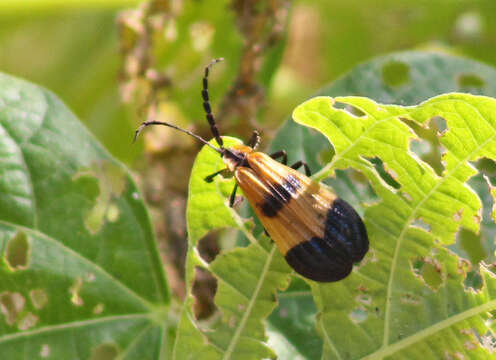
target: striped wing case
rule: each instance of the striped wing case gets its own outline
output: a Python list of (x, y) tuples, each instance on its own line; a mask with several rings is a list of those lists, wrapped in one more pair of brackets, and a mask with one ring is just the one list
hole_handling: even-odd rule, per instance
[(322, 186), (297, 171), (278, 162), (263, 153), (253, 152), (247, 155), (248, 166), (241, 166), (235, 169), (236, 180), (267, 231), (285, 257), (289, 265), (298, 273), (312, 280), (323, 282), (329, 282), (341, 280), (351, 272), (354, 263), (362, 260), (368, 250), (369, 243), (365, 227), (360, 217), (350, 205)]

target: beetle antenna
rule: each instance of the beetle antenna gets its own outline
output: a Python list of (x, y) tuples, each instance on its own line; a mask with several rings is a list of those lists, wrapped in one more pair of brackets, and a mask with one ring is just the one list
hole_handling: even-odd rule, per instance
[(205, 68), (203, 80), (203, 88), (201, 93), (203, 100), (203, 106), (206, 113), (206, 118), (210, 126), (211, 131), (214, 137), (219, 145), (221, 150), (224, 149), (223, 141), (220, 135), (212, 112), (210, 102), (208, 88), (208, 78), (211, 67), (215, 64), (219, 62), (224, 60), (224, 58), (216, 58), (211, 61)]
[(154, 121), (144, 121), (138, 128), (135, 133), (134, 140), (133, 138), (133, 143), (134, 143), (141, 132), (145, 127), (152, 125), (161, 125), (173, 128), (189, 135), (195, 138), (211, 148), (222, 155), (223, 153), (223, 148), (218, 148), (214, 146), (208, 142), (198, 135), (197, 135), (190, 131), (179, 127), (175, 125), (166, 122)]

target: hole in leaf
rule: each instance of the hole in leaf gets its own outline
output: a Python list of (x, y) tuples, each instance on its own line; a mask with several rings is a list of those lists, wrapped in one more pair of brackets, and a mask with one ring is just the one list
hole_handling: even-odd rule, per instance
[(410, 75), (410, 68), (408, 64), (398, 61), (393, 61), (387, 63), (383, 65), (382, 70), (382, 77), (383, 81), (386, 85), (391, 87), (395, 87), (408, 84), (411, 80)]
[(197, 320), (203, 320), (209, 318), (216, 312), (217, 308), (214, 302), (215, 294), (217, 290), (217, 280), (211, 273), (204, 269), (199, 267), (195, 267), (195, 275), (192, 289), (192, 293), (195, 299), (194, 306), (194, 313)]
[(46, 358), (50, 356), (51, 350), (49, 345), (47, 344), (43, 344), (40, 351), (40, 355), (42, 358)]
[(414, 153), (425, 162), (430, 165), (430, 166), (440, 177), (445, 168), (442, 158), (443, 155), (446, 151), (444, 147), (440, 142), (439, 138), (446, 129), (446, 121), (442, 117), (436, 116), (429, 120), (425, 127), (421, 124), (404, 117), (399, 118), (401, 121), (411, 128), (412, 131), (417, 135), (418, 139), (410, 140), (410, 151)]
[[(92, 200), (96, 197), (94, 205), (88, 212), (86, 216), (85, 223), (87, 230), (93, 235), (99, 232), (104, 224), (106, 219), (108, 220), (109, 208), (112, 204), (112, 198), (121, 196), (125, 189), (127, 181), (126, 175), (124, 169), (109, 161), (95, 161), (89, 168), (80, 170), (73, 176), (73, 180), (76, 184), (79, 191), (83, 192), (88, 198)], [(120, 213), (111, 210), (110, 215), (111, 219)]]
[(349, 114), (355, 117), (365, 117), (366, 115), (362, 110), (355, 106), (351, 104), (335, 101), (332, 106), (336, 109), (345, 111)]
[(219, 253), (220, 249), (218, 241), (219, 235), (219, 231), (214, 231), (205, 236), (198, 241), (197, 249), (202, 259), (208, 263), (212, 262)]
[(25, 303), (25, 298), (19, 293), (4, 292), (0, 294), (0, 311), (5, 317), (6, 322), (9, 326), (15, 324), (18, 319), (18, 314), (23, 310)]
[(29, 329), (33, 327), (37, 324), (39, 319), (38, 316), (37, 316), (30, 312), (27, 312), (18, 322), (18, 326), (19, 330), (24, 331)]
[(430, 120), (429, 124), (429, 128), (434, 129), (438, 132), (438, 134), (445, 132), (447, 129), (447, 123), (445, 119), (443, 117), (439, 116), (436, 116), (431, 119)]
[(414, 140), (410, 142), (410, 150), (421, 157), (421, 158), (432, 151), (432, 148), (431, 143), (426, 140), (422, 139), (417, 139), (419, 140)]
[(481, 261), (485, 259), (488, 255), (488, 253), (484, 247), (484, 242), (480, 234), (476, 234), (469, 230), (465, 228), (461, 228), (457, 234), (456, 243), (460, 249), (464, 252), (471, 263), (475, 266)]
[(401, 185), (395, 180), (393, 176), (396, 176), (392, 170), (386, 170), (384, 166), (384, 164), (380, 158), (376, 157), (370, 158), (372, 157), (363, 157), (361, 158), (365, 159), (371, 163), (374, 167), (378, 175), (382, 178), (385, 183), (391, 186), (396, 189), (397, 189), (401, 188)]
[(36, 309), (41, 309), (46, 305), (48, 301), (48, 297), (45, 291), (41, 289), (34, 289), (30, 291), (30, 298), (33, 305)]
[(361, 303), (367, 306), (370, 306), (372, 303), (372, 297), (369, 295), (365, 294), (361, 294), (356, 297), (356, 301)]
[(457, 79), (457, 83), (459, 87), (459, 91), (466, 92), (477, 94), (481, 92), (486, 86), (486, 82), (479, 76), (475, 74), (466, 73), (464, 74), (460, 74)]
[(80, 293), (82, 289), (83, 283), (82, 279), (79, 276), (75, 281), (73, 285), (69, 288), (69, 292), (71, 295), (71, 302), (76, 306), (80, 306), (84, 305), (84, 302), (80, 295)]
[(351, 320), (355, 323), (361, 323), (367, 320), (368, 316), (368, 312), (365, 308), (361, 307), (354, 309), (349, 315)]
[(478, 292), (481, 291), (483, 284), (483, 280), (481, 276), (478, 272), (478, 271), (473, 270), (468, 272), (464, 281), (464, 286), (466, 291), (470, 290), (474, 292)]
[(402, 118), (403, 122), (410, 126), (419, 138), (410, 142), (410, 150), (418, 156), (418, 157), (431, 166), (438, 176), (441, 176), (445, 168), (445, 165), (443, 161), (443, 155), (446, 151), (445, 147), (440, 143), (440, 138), (446, 129), (446, 121), (442, 118), (437, 116), (430, 119), (426, 129), (415, 122)]
[(13, 237), (8, 240), (5, 255), (5, 260), (10, 270), (14, 271), (27, 269), (28, 265), (30, 249), (28, 235), (24, 232), (21, 231), (16, 233)]
[(411, 226), (420, 228), (428, 232), (432, 231), (431, 230), (431, 228), (429, 224), (424, 221), (420, 218), (416, 218), (411, 224)]
[(421, 279), (422, 279), (425, 284), (435, 291), (442, 285), (444, 281), (442, 271), (442, 267), (437, 260), (429, 257), (415, 259), (412, 263), (412, 269), (414, 274)]
[(484, 335), (480, 337), (480, 344), (491, 353), (495, 352), (496, 350), (496, 338), (494, 334), (490, 331), (488, 330)]
[(119, 348), (114, 344), (110, 343), (107, 343), (99, 345), (97, 347), (93, 349), (91, 355), (90, 360), (112, 360), (116, 359), (120, 352)]

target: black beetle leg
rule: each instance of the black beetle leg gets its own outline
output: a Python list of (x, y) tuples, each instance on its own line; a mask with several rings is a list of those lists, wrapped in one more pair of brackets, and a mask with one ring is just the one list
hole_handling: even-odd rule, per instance
[(282, 161), (281, 162), (285, 165), (287, 165), (287, 154), (285, 150), (283, 150), (270, 154), (270, 157), (274, 159), (277, 159), (282, 157)]
[(239, 184), (235, 183), (233, 190), (230, 196), (229, 206), (232, 208), (234, 205), (235, 200), (236, 196), (237, 189)]
[(222, 169), (212, 174), (205, 177), (204, 180), (209, 183), (212, 182), (215, 177), (220, 174), (226, 170), (228, 169)]
[(311, 176), (311, 172), (306, 162), (299, 160), (290, 167), (296, 170), (302, 166), (304, 167), (305, 173), (307, 177)]

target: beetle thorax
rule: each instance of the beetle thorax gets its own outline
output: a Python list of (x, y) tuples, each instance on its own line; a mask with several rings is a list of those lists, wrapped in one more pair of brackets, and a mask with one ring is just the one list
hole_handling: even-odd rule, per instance
[(234, 172), (237, 167), (242, 166), (248, 166), (247, 159), (246, 161), (246, 156), (254, 150), (250, 147), (245, 145), (237, 145), (231, 148), (225, 150), (223, 156), (223, 160), (226, 165), (230, 171)]

